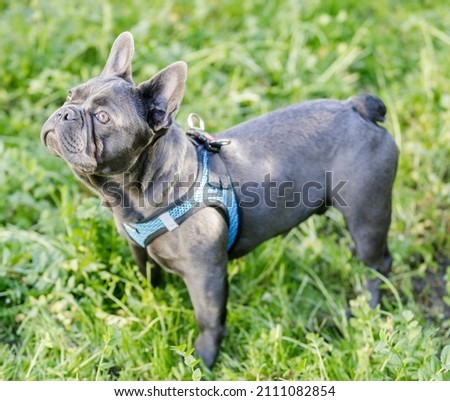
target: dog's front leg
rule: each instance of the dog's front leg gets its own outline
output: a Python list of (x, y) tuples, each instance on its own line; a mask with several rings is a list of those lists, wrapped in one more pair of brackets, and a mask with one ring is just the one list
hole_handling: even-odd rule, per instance
[[(150, 282), (153, 287), (157, 287), (161, 286), (162, 282), (163, 275), (162, 268), (148, 255), (147, 250), (141, 247), (130, 240), (128, 242), (132, 254), (138, 266), (141, 273), (150, 280)], [(150, 262), (151, 266), (150, 270), (147, 272), (147, 262)], [(148, 277), (148, 273), (150, 273), (150, 277)]]
[(174, 231), (163, 235), (155, 239), (149, 247), (150, 255), (162, 266), (171, 272), (179, 274), (185, 281), (193, 305), (199, 332), (195, 345), (196, 351), (209, 369), (213, 365), (217, 357), (221, 341), (225, 334), (226, 307), (228, 286), (227, 277), (227, 268), (228, 256), (227, 252), (228, 228), (223, 216), (215, 209), (210, 206), (199, 211), (189, 218)]
[(227, 270), (227, 264), (226, 263), (206, 265), (197, 265), (183, 277), (187, 286), (194, 309), (196, 320), (199, 330), (199, 334), (195, 343), (195, 349), (208, 368), (212, 367), (218, 355), (220, 344), (225, 334), (226, 307), (228, 291)]

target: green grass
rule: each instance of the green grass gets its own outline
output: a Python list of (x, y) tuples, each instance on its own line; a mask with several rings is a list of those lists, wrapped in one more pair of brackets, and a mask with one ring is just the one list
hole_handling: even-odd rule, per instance
[[(170, 0), (92, 1), (0, 1), (0, 380), (84, 379), (93, 380), (170, 380), (198, 378), (225, 380), (245, 379), (424, 380), (449, 380), (450, 288), (450, 63), (450, 15), (445, 1), (266, 1), (227, 0), (218, 2)], [(110, 214), (77, 182), (63, 162), (51, 156), (39, 141), (40, 127), (52, 111), (63, 102), (67, 88), (100, 73), (115, 35), (127, 29), (134, 34), (137, 50), (134, 63), (135, 82), (147, 79), (159, 69), (178, 59), (187, 61), (190, 69), (185, 99), (177, 119), (183, 123), (190, 112), (201, 114), (211, 132), (217, 132), (246, 119), (298, 101), (323, 97), (345, 98), (360, 92), (374, 92), (388, 104), (387, 126), (402, 151), (395, 188), (390, 245), (394, 261), (393, 271), (386, 282), (383, 308), (369, 310), (363, 288), (368, 272), (347, 251), (350, 241), (339, 213), (334, 211), (308, 221), (284, 237), (276, 238), (229, 265), (231, 286), (228, 308), (228, 332), (216, 367), (209, 373), (191, 354), (196, 329), (191, 304), (181, 278), (169, 276), (165, 288), (153, 290), (137, 271), (124, 240), (117, 235)], [(355, 317), (348, 321), (344, 315), (349, 305)]]

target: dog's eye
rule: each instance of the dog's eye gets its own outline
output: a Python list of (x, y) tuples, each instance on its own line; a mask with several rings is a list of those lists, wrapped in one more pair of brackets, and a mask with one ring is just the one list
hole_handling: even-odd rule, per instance
[(69, 91), (67, 95), (66, 101), (70, 101), (69, 102), (71, 101), (73, 96), (72, 91)]
[(102, 111), (97, 113), (96, 112), (95, 116), (101, 123), (106, 124), (110, 120), (109, 116), (106, 112)]

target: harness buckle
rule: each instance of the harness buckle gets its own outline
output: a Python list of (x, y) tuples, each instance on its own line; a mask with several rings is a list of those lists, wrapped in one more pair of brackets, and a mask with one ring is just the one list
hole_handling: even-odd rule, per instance
[(223, 139), (217, 140), (211, 135), (205, 131), (205, 125), (202, 119), (195, 113), (190, 113), (187, 120), (189, 128), (186, 133), (189, 136), (196, 142), (202, 145), (209, 151), (216, 153), (220, 152), (221, 147), (230, 144), (231, 140), (227, 139)]

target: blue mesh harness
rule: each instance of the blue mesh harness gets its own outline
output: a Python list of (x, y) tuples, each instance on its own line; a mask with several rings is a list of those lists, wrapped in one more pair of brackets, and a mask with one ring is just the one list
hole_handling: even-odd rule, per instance
[[(191, 215), (205, 207), (216, 207), (223, 212), (228, 224), (228, 239), (227, 252), (232, 248), (237, 238), (239, 221), (238, 207), (231, 180), (217, 150), (210, 149), (204, 144), (199, 144), (197, 140), (193, 142), (197, 145), (199, 165), (197, 178), (187, 194), (162, 210), (157, 212), (141, 222), (133, 223), (123, 223), (124, 228), (131, 239), (142, 247), (146, 247), (153, 239), (166, 232), (175, 230), (185, 220)], [(212, 171), (210, 163), (219, 167), (220, 172)], [(212, 181), (212, 176), (219, 177), (218, 182)], [(213, 158), (219, 158), (216, 162)]]

